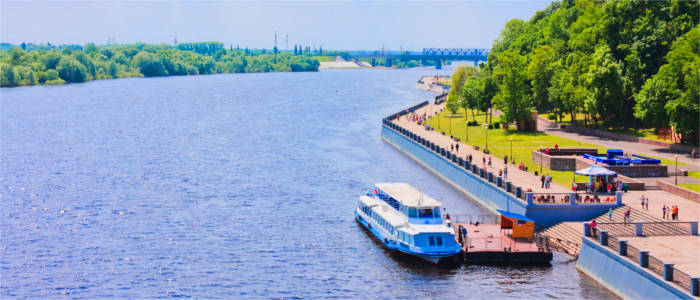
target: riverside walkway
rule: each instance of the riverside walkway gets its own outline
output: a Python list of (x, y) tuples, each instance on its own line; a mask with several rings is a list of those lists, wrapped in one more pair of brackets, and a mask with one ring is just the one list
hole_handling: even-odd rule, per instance
[[(679, 221), (700, 221), (700, 203), (695, 202), (660, 190), (650, 190), (648, 191), (628, 191), (623, 198), (623, 204), (636, 208), (641, 208), (641, 195), (649, 199), (649, 210), (644, 210), (644, 213), (662, 220), (662, 206), (679, 206)], [(450, 149), (450, 145), (459, 144), (459, 151), (453, 152), (462, 158), (469, 154), (473, 155), (473, 163), (483, 168), (482, 158), (486, 156), (487, 164), (489, 155), (492, 160), (491, 166), (486, 166), (488, 171), (496, 173), (506, 167), (502, 157), (497, 157), (487, 154), (482, 151), (462, 142), (456, 142), (452, 138), (437, 131), (427, 131), (425, 127), (410, 119), (410, 113), (392, 121), (393, 123), (419, 134), (439, 146)], [(520, 170), (513, 164), (508, 164), (508, 180), (524, 188), (531, 188), (534, 193), (551, 194), (568, 193), (571, 188), (562, 186), (554, 182), (551, 183), (551, 187), (547, 189), (541, 187), (540, 177), (532, 172)], [(445, 108), (445, 103), (441, 104), (429, 104), (417, 109), (415, 113), (419, 116), (426, 114), (429, 118)]]
[[(700, 256), (696, 246), (700, 243), (700, 238), (697, 234), (697, 223), (700, 219), (700, 204), (660, 190), (652, 191), (628, 191), (622, 198), (623, 206), (615, 208), (612, 221), (608, 220), (607, 214), (603, 213), (594, 218), (600, 224), (607, 222), (613, 242), (623, 237), (629, 242), (629, 246), (647, 251), (657, 264), (675, 264), (679, 275), (685, 278), (700, 277)], [(540, 177), (531, 172), (520, 170), (513, 164), (504, 164), (503, 158), (491, 156), (491, 165), (488, 164), (489, 155), (465, 143), (456, 141), (452, 138), (437, 131), (428, 130), (411, 118), (411, 114), (404, 114), (396, 118), (390, 118), (390, 122), (431, 142), (440, 147), (448, 149), (455, 145), (459, 145), (459, 150), (449, 151), (463, 158), (470, 154), (473, 156), (473, 164), (495, 174), (504, 167), (508, 166), (508, 180), (524, 189), (531, 189), (533, 194), (563, 194), (570, 193), (570, 189), (553, 182), (550, 188), (546, 189), (541, 187)], [(569, 247), (565, 252), (577, 256), (582, 245), (583, 225), (591, 220), (584, 222), (560, 222), (542, 229), (541, 235)], [(629, 208), (634, 208), (630, 221), (644, 223), (646, 230), (644, 235), (619, 235), (620, 231), (629, 233), (634, 224), (625, 224), (624, 213)], [(444, 104), (429, 104), (418, 107), (415, 111), (415, 116), (433, 116), (444, 109)], [(679, 216), (676, 222), (683, 221), (683, 225), (662, 217), (662, 207), (665, 206), (679, 206)], [(640, 200), (643, 194), (649, 201), (649, 209), (642, 208)], [(667, 230), (662, 227), (679, 227), (683, 230)], [(654, 271), (652, 276), (659, 276), (658, 270)], [(558, 214), (553, 209), (549, 214)], [(692, 228), (696, 228), (694, 236)], [(687, 284), (682, 285), (688, 290)], [(486, 165), (482, 162), (486, 158)], [(528, 201), (527, 208), (531, 205)]]
[[(455, 142), (452, 138), (437, 131), (427, 131), (424, 126), (410, 120), (408, 114), (392, 121), (396, 124), (419, 134), (434, 143), (444, 148), (450, 149), (450, 145), (459, 145), (459, 151), (452, 152), (463, 158), (470, 154), (474, 157), (472, 163), (482, 168), (484, 167), (482, 158), (486, 158), (486, 167), (488, 171), (496, 173), (506, 167), (503, 157), (498, 157), (484, 153), (467, 144), (460, 142)], [(552, 182), (551, 188), (547, 189), (541, 187), (540, 177), (530, 172), (519, 170), (516, 165), (508, 164), (508, 179), (521, 186), (531, 188), (534, 193), (568, 193), (569, 189), (563, 187)], [(444, 108), (444, 104), (429, 104), (416, 110), (416, 114), (422, 116), (425, 112), (429, 117), (440, 111)], [(488, 165), (488, 160), (491, 156), (491, 166)]]

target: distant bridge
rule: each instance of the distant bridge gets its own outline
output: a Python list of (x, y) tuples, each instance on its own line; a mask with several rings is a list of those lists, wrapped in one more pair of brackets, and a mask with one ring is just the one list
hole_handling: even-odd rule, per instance
[(375, 52), (371, 53), (365, 52), (351, 52), (351, 57), (349, 58), (358, 59), (363, 58), (371, 60), (373, 66), (376, 66), (375, 59), (385, 59), (385, 66), (390, 67), (392, 64), (392, 60), (399, 60), (403, 61), (412, 60), (419, 60), (424, 61), (431, 60), (436, 62), (436, 69), (441, 69), (442, 61), (453, 60), (464, 60), (473, 61), (476, 66), (478, 61), (486, 61), (489, 53), (489, 49), (467, 48), (424, 48), (422, 52), (412, 51), (408, 51), (398, 52), (394, 51), (382, 52)]

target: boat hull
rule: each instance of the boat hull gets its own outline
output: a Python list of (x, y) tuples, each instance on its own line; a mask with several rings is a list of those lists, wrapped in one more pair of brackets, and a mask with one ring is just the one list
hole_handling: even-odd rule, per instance
[(356, 221), (364, 227), (387, 248), (393, 251), (413, 257), (435, 264), (458, 264), (460, 261), (460, 252), (452, 253), (443, 253), (435, 254), (417, 253), (409, 250), (391, 241), (389, 238), (385, 237), (379, 232), (366, 220), (356, 211), (354, 212)]

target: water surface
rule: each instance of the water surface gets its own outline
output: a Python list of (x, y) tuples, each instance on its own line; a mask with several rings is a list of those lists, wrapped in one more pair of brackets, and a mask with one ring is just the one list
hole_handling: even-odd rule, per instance
[(1, 89), (0, 220), (0, 296), (7, 297), (154, 298), (167, 296), (230, 298), (237, 296), (269, 297), (438, 298), (607, 298), (615, 296), (577, 271), (569, 256), (556, 254), (552, 267), (499, 267), (465, 266), (448, 270), (407, 261), (388, 252), (354, 221), (352, 212), (357, 196), (367, 191), (375, 182), (392, 181), (409, 182), (442, 201), (452, 214), (489, 214), (380, 139), (380, 118), (436, 95), (414, 89), (418, 77), (436, 73), (433, 69), (402, 70), (326, 70), (315, 73), (230, 74), (203, 76), (109, 80), (62, 86)]

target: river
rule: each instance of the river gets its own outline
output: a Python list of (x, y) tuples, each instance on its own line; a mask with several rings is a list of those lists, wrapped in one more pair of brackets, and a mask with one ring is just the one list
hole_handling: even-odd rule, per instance
[[(449, 213), (479, 215), (489, 213), (380, 139), (380, 118), (436, 95), (414, 89), (419, 76), (436, 74), (433, 68), (416, 68), (400, 70), (324, 70), (312, 73), (223, 74), (200, 76), (106, 80), (60, 86), (42, 86), (2, 89), (0, 104), (0, 195), (2, 215), (0, 225), (0, 297), (152, 298), (168, 296), (230, 298), (241, 296), (257, 297), (448, 298), (615, 298), (614, 294), (576, 270), (574, 260), (557, 252), (551, 267), (514, 267), (468, 266), (440, 268), (408, 261), (387, 251), (352, 219), (357, 196), (368, 191), (375, 182), (397, 181), (410, 183), (443, 202)], [(439, 73), (449, 74), (449, 67)]]

